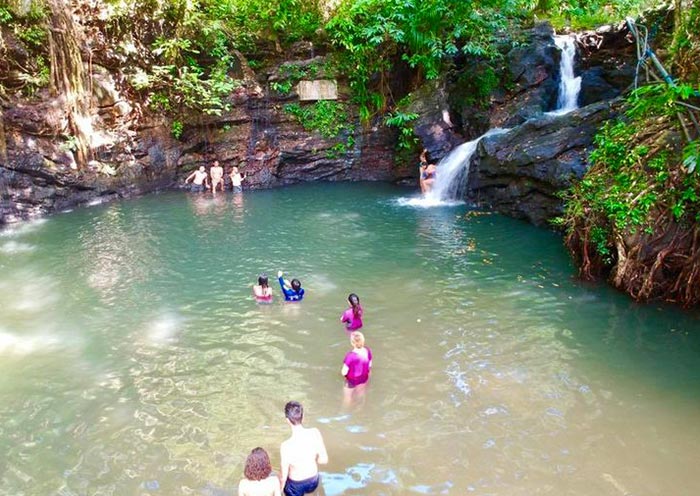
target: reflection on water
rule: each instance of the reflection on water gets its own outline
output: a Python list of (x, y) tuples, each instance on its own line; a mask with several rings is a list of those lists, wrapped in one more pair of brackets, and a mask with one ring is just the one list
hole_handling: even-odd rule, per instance
[[(280, 190), (217, 195), (167, 194), (74, 212), (0, 233), (0, 292), (4, 297), (0, 321), (0, 446), (5, 460), (0, 479), (3, 494), (234, 494), (246, 455), (254, 446), (264, 446), (278, 466), (278, 447), (289, 434), (281, 409), (289, 398), (305, 403), (307, 424), (321, 428), (331, 456), (322, 476), (325, 494), (489, 494), (493, 495), (572, 494), (697, 494), (700, 487), (695, 471), (700, 430), (700, 329), (697, 314), (657, 306), (640, 307), (607, 288), (577, 284), (558, 235), (516, 221), (470, 211), (463, 205), (415, 208), (403, 190), (381, 185), (316, 185)], [(350, 344), (339, 318), (351, 291), (360, 295), (365, 311), (363, 331), (374, 354), (372, 381), (360, 401), (345, 405), (340, 366)], [(308, 295), (302, 304), (284, 304), (276, 286), (273, 305), (255, 305), (250, 288), (260, 271), (274, 275), (280, 269), (302, 281)]]

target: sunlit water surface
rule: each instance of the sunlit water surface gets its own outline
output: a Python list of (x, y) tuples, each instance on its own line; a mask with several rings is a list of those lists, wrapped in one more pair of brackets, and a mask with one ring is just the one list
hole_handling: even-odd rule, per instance
[[(331, 457), (322, 477), (326, 494), (625, 495), (700, 495), (700, 321), (697, 314), (657, 305), (641, 307), (608, 288), (579, 284), (558, 235), (509, 218), (472, 212), (464, 205), (427, 208), (410, 198), (413, 192), (384, 185), (325, 184), (215, 197), (171, 193), (75, 211), (0, 232), (0, 493), (10, 495), (233, 495), (248, 451), (264, 446), (279, 465), (279, 445), (289, 434), (282, 412), (285, 401), (296, 398), (306, 406), (306, 424), (321, 428)], [(338, 320), (350, 291), (359, 294), (365, 309), (365, 334), (374, 354), (374, 371), (365, 401), (344, 407), (339, 369), (350, 344)], [(308, 298), (300, 305), (283, 305), (277, 290), (274, 305), (260, 306), (252, 302), (250, 286), (260, 271), (274, 275), (279, 267), (303, 281)]]

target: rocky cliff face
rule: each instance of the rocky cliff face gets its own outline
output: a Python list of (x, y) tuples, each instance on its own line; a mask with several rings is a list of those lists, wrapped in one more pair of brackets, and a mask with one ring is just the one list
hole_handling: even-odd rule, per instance
[(237, 165), (247, 175), (247, 188), (266, 188), (305, 181), (372, 180), (395, 180), (410, 176), (415, 171), (396, 167), (393, 158), (395, 132), (384, 127), (365, 128), (354, 122), (353, 146), (339, 152), (333, 149), (338, 139), (324, 139), (319, 133), (306, 131), (283, 108), (284, 104), (297, 99), (294, 93), (282, 96), (263, 88), (267, 86), (265, 78), (238, 89), (228, 98), (231, 110), (219, 116), (197, 116), (186, 122), (181, 139), (172, 138), (169, 119), (154, 115), (118, 93), (113, 75), (96, 65), (92, 78), (94, 115), (90, 124), (93, 156), (87, 168), (77, 169), (69, 138), (65, 134), (66, 123), (60, 99), (46, 97), (34, 102), (8, 102), (3, 106), (0, 123), (5, 135), (5, 147), (0, 154), (0, 225), (69, 208), (101, 199), (127, 197), (165, 188), (179, 187), (189, 172), (201, 165), (208, 166), (215, 158), (227, 169)]
[[(269, 89), (279, 75), (279, 65), (262, 72), (229, 95), (230, 110), (217, 117), (197, 115), (185, 120), (184, 133), (177, 139), (172, 138), (169, 119), (155, 114), (120, 92), (120, 74), (106, 69), (94, 60), (91, 78), (91, 145), (94, 153), (88, 167), (77, 169), (61, 100), (44, 95), (32, 102), (5, 99), (0, 116), (0, 136), (4, 135), (5, 148), (0, 147), (0, 224), (76, 206), (101, 198), (125, 197), (163, 188), (178, 187), (189, 172), (216, 159), (227, 169), (238, 165), (246, 175), (248, 188), (267, 188), (304, 181), (373, 180), (415, 180), (415, 167), (394, 166), (395, 132), (381, 125), (363, 128), (351, 114), (352, 145), (338, 152), (339, 139), (325, 139), (318, 133), (304, 130), (292, 115), (284, 111), (284, 104), (299, 101), (294, 92), (283, 95)], [(555, 106), (558, 83), (559, 51), (553, 43), (551, 26), (543, 24), (524, 34), (524, 43), (506, 53), (502, 85), (492, 92), (488, 108), (465, 105), (460, 85), (475, 67), (463, 66), (458, 74), (427, 84), (414, 93), (413, 111), (420, 115), (414, 130), (435, 162), (453, 148), (494, 126), (515, 128), (507, 134), (483, 140), (473, 168), (472, 181), (466, 191), (469, 198), (508, 214), (542, 223), (559, 212), (561, 204), (554, 194), (584, 172), (592, 139), (598, 126), (610, 115), (610, 106), (596, 104), (559, 120), (540, 116)], [(621, 30), (607, 29), (579, 36), (580, 57), (578, 63), (583, 81), (580, 104), (586, 105), (617, 96), (633, 80), (632, 47)], [(309, 64), (314, 57), (299, 51), (291, 54), (299, 65)], [(349, 98), (341, 84), (340, 101)]]
[(487, 136), (480, 141), (477, 151), (471, 162), (470, 178), (467, 196), (473, 202), (513, 217), (525, 219), (537, 225), (542, 225), (555, 216), (561, 214), (563, 205), (558, 193), (570, 187), (574, 181), (580, 180), (588, 167), (587, 158), (596, 132), (605, 121), (613, 117), (616, 111), (615, 101), (602, 101), (563, 115), (546, 114), (529, 120), (505, 133)]
[[(432, 91), (424, 93), (415, 108), (423, 111), (415, 129), (428, 150), (430, 158), (436, 162), (461, 143), (475, 138), (489, 128), (508, 128), (509, 132), (487, 136), (482, 139), (469, 167), (468, 184), (465, 190), (466, 199), (510, 216), (526, 219), (536, 224), (546, 224), (548, 220), (560, 214), (564, 204), (557, 194), (582, 177), (588, 166), (588, 158), (596, 131), (617, 112), (615, 98), (634, 82), (634, 48), (623, 28), (606, 27), (594, 32), (577, 34), (578, 55), (576, 63), (582, 83), (578, 101), (580, 109), (569, 114), (556, 116), (547, 113), (555, 109), (560, 78), (559, 69), (561, 55), (553, 40), (554, 30), (547, 24), (541, 24), (524, 35), (525, 43), (509, 51), (505, 57), (504, 71), (508, 89), (502, 86), (493, 91), (487, 119), (482, 109), (450, 106), (450, 92), (460, 91), (446, 80), (433, 84)], [(462, 122), (462, 127), (454, 126), (452, 122)]]

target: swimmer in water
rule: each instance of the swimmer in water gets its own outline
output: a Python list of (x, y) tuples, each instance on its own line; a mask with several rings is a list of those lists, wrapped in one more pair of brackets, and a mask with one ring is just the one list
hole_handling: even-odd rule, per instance
[(436, 177), (437, 167), (433, 164), (429, 164), (425, 167), (424, 172), (423, 179), (424, 193), (430, 193), (433, 187)]
[(267, 275), (261, 274), (258, 278), (258, 284), (253, 286), (253, 292), (256, 302), (261, 303), (272, 303), (272, 289), (273, 288), (269, 287)]
[(210, 168), (211, 184), (212, 193), (215, 194), (218, 185), (223, 193), (224, 187), (224, 182), (223, 178), (224, 172), (223, 168), (220, 166), (219, 162), (215, 160)]
[(283, 279), (283, 271), (278, 271), (278, 280), (285, 298), (285, 301), (290, 302), (298, 302), (302, 300), (304, 296), (304, 290), (301, 286), (301, 282), (297, 279), (293, 279), (290, 281)]
[(348, 296), (348, 300), (350, 307), (341, 315), (341, 322), (346, 324), (346, 331), (354, 331), (362, 328), (363, 324), (362, 320), (363, 310), (360, 304), (359, 298), (356, 294), (352, 293)]
[(353, 348), (346, 355), (342, 366), (341, 373), (345, 380), (343, 404), (347, 407), (354, 403), (362, 402), (364, 399), (366, 385), (369, 380), (372, 366), (372, 354), (371, 349), (365, 346), (365, 339), (363, 333), (359, 331), (353, 331), (350, 336), (350, 341)]

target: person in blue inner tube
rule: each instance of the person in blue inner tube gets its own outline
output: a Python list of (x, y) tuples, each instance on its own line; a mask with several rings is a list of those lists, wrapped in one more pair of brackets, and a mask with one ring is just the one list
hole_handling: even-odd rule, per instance
[(283, 279), (283, 271), (278, 271), (278, 278), (282, 291), (284, 295), (285, 301), (292, 302), (298, 302), (302, 300), (304, 296), (304, 290), (301, 286), (301, 282), (297, 279), (293, 279), (290, 281)]

